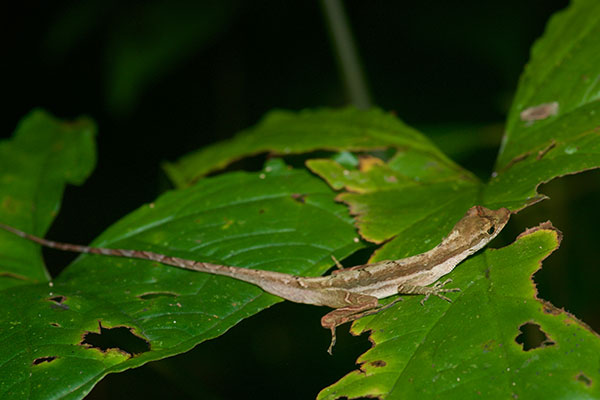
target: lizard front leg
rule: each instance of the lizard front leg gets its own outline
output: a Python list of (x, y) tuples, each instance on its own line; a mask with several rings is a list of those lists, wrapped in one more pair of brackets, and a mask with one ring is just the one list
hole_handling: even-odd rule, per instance
[(438, 281), (432, 286), (420, 286), (405, 284), (398, 286), (398, 294), (421, 294), (426, 296), (421, 300), (421, 304), (424, 305), (424, 302), (432, 295), (436, 296), (451, 303), (453, 301), (441, 293), (453, 292), (457, 292), (461, 290), (458, 288), (444, 288), (444, 286), (452, 281), (452, 279), (448, 279), (442, 282)]
[(368, 315), (375, 314), (389, 307), (403, 299), (399, 298), (384, 306), (379, 305), (377, 297), (340, 290), (338, 294), (343, 294), (344, 300), (348, 305), (337, 308), (323, 316), (321, 320), (321, 324), (325, 329), (330, 329), (332, 337), (328, 352), (331, 356), (333, 347), (336, 342), (336, 327), (345, 323), (353, 321)]

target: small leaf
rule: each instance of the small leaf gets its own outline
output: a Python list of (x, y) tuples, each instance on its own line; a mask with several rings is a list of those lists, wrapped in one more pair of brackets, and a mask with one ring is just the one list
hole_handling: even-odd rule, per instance
[[(319, 394), (319, 399), (353, 398), (378, 396), (382, 399), (479, 397), (486, 398), (594, 398), (600, 395), (597, 383), (600, 379), (596, 361), (600, 346), (597, 335), (573, 316), (539, 299), (531, 277), (540, 268), (542, 260), (559, 246), (559, 233), (547, 224), (522, 235), (510, 246), (497, 250), (488, 249), (483, 253), (464, 262), (451, 274), (453, 287), (461, 287), (461, 292), (452, 295), (452, 305), (434, 297), (422, 306), (419, 298), (406, 298), (402, 303), (377, 315), (359, 320), (353, 325), (352, 332), (358, 335), (369, 329), (375, 346), (359, 358), (360, 370), (352, 372)], [(527, 323), (536, 324), (548, 340), (526, 351), (521, 344), (522, 328)]]
[(554, 122), (529, 132), (527, 137), (519, 140), (518, 144), (511, 145), (507, 151), (520, 151), (520, 154), (498, 171), (494, 178), (490, 181), (483, 194), (487, 205), (505, 205), (514, 210), (523, 208), (546, 197), (537, 193), (536, 188), (542, 183), (547, 182), (557, 177), (599, 167), (600, 163), (600, 101), (594, 101), (554, 120)]
[(467, 171), (449, 167), (436, 161), (426, 153), (412, 150), (400, 150), (388, 163), (370, 161), (368, 169), (362, 165), (357, 169), (344, 168), (333, 160), (308, 160), (307, 166), (324, 179), (335, 189), (347, 189), (336, 198), (348, 204), (352, 214), (356, 216), (356, 223), (362, 237), (367, 240), (378, 243), (394, 238), (376, 252), (370, 261), (401, 258), (428, 250), (438, 243), (470, 206), (481, 203), (477, 201), (477, 196), (482, 184)]
[(176, 186), (185, 186), (210, 172), (224, 167), (234, 161), (247, 156), (268, 152), (281, 155), (305, 153), (317, 150), (342, 151), (358, 151), (380, 149), (391, 147), (400, 147), (420, 150), (447, 168), (459, 168), (438, 150), (427, 138), (389, 114), (377, 109), (364, 111), (351, 108), (337, 110), (328, 109), (314, 110), (307, 110), (297, 113), (286, 111), (273, 111), (267, 114), (257, 126), (238, 134), (235, 138), (209, 146), (182, 158), (174, 164), (167, 164), (163, 166)]
[[(0, 142), (0, 222), (21, 227), (31, 233), (42, 236), (47, 230), (59, 209), (63, 191), (67, 183), (79, 185), (88, 177), (95, 165), (95, 150), (94, 137), (96, 129), (92, 121), (83, 117), (73, 122), (60, 121), (43, 111), (37, 110), (32, 112), (20, 122), (12, 139)], [(3, 260), (0, 270), (0, 288), (36, 282), (47, 281), (48, 275), (39, 252), (35, 251), (36, 245), (5, 232), (1, 232), (0, 250)]]

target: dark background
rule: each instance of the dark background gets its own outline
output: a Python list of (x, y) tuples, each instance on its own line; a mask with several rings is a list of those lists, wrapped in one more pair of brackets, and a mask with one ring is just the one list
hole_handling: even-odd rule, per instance
[[(299, 109), (326, 106), (338, 107), (349, 103), (318, 1), (151, 1), (127, 2), (90, 0), (82, 1), (23, 2), (2, 13), (2, 92), (6, 101), (0, 119), (0, 137), (9, 137), (20, 119), (34, 107), (41, 107), (64, 119), (86, 114), (98, 122), (98, 166), (84, 186), (67, 188), (61, 212), (47, 237), (86, 244), (109, 225), (170, 187), (159, 165), (253, 125), (271, 108)], [(393, 2), (351, 0), (344, 2), (363, 63), (373, 102), (426, 133), (455, 160), (484, 178), (489, 176), (502, 132), (502, 125), (532, 42), (541, 35), (550, 15), (566, 6), (566, 0), (443, 1)], [(350, 371), (357, 356), (370, 347), (366, 337), (351, 338), (342, 327), (334, 358), (325, 354), (329, 334), (318, 325), (323, 309), (284, 302), (243, 322), (221, 337), (198, 346), (193, 352), (105, 378), (88, 397), (93, 399), (118, 398), (314, 398), (318, 390)], [(557, 180), (540, 189), (553, 198), (516, 215), (496, 247), (508, 242), (526, 227), (549, 219), (566, 234), (562, 247), (545, 263), (544, 270), (536, 275), (541, 295), (599, 330), (596, 259), (598, 209), (598, 173), (590, 172)], [(48, 262), (57, 273), (70, 259), (66, 254), (47, 253)]]

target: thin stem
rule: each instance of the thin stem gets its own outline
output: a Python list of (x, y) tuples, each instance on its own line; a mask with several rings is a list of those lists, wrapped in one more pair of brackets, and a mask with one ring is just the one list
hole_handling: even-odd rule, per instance
[(347, 17), (342, 4), (341, 0), (321, 0), (321, 4), (327, 22), (329, 27), (329, 31), (332, 44), (337, 54), (338, 66), (341, 71), (347, 91), (353, 105), (361, 109), (368, 109), (371, 105), (371, 101), (368, 88), (364, 74), (361, 67), (360, 58), (357, 51)]

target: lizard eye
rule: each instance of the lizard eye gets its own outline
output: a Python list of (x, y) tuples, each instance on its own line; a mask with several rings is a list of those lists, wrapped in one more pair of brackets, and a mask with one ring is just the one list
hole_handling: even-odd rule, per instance
[(495, 227), (493, 226), (491, 227), (487, 230), (487, 232), (490, 236), (491, 235), (495, 232)]

